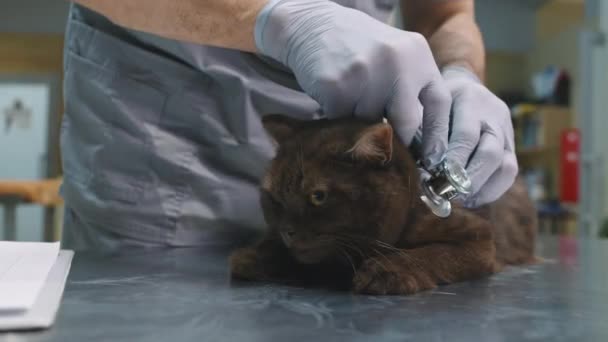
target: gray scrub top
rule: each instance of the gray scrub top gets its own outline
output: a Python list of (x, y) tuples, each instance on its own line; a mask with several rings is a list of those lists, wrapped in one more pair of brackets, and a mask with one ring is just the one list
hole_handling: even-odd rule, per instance
[[(261, 115), (282, 113), (305, 119), (318, 118), (319, 105), (302, 91), (288, 69), (268, 59), (251, 53), (181, 42), (118, 27), (103, 17), (78, 5), (71, 6), (66, 36), (64, 71), (65, 112), (61, 129), (61, 141), (64, 181), (61, 189), (66, 205), (63, 239), (65, 246), (76, 249), (112, 248), (125, 244), (182, 246), (199, 245), (233, 237), (248, 231), (263, 229), (264, 223), (258, 199), (258, 182), (275, 151), (261, 124)], [(396, 0), (335, 0), (340, 4), (361, 10), (382, 21), (387, 21)]]

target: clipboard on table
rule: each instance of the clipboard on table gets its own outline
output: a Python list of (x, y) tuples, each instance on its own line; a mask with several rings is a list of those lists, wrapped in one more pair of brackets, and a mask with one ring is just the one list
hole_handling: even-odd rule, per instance
[[(59, 244), (40, 244), (38, 248), (33, 242), (28, 248), (48, 249), (44, 261), (34, 267), (35, 271), (31, 269), (31, 263), (36, 261), (34, 256), (28, 253), (29, 260), (24, 261), (25, 257), (14, 257), (10, 264), (5, 263), (0, 270), (0, 287), (12, 288), (14, 293), (0, 297), (0, 332), (43, 329), (49, 328), (54, 324), (57, 313), (60, 306), (74, 254), (73, 250), (59, 250)], [(19, 248), (18, 243), (1, 242), (0, 246), (9, 246)], [(19, 267), (27, 266), (29, 261), (30, 269), (19, 272)], [(21, 290), (15, 290), (16, 285), (23, 285)], [(49, 262), (48, 255), (57, 256)], [(58, 248), (55, 255), (52, 248)], [(15, 291), (22, 291), (16, 294)]]

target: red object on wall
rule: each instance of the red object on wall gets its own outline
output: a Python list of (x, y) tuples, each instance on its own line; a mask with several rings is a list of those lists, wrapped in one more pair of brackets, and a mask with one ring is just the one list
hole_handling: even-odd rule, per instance
[(577, 203), (579, 194), (579, 177), (580, 161), (581, 157), (580, 152), (580, 131), (574, 128), (565, 130), (561, 133), (560, 152), (560, 167), (561, 171), (560, 188), (560, 201), (568, 203)]

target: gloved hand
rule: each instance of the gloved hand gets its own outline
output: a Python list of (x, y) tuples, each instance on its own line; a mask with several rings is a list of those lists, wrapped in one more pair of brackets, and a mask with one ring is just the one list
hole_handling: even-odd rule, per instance
[(473, 73), (467, 69), (459, 67), (445, 67), (442, 73), (453, 99), (452, 110), (453, 115), (452, 124), (452, 131), (448, 146), (447, 157), (465, 166), (472, 183), (472, 193), (465, 200), (465, 205), (469, 207), (475, 207), (492, 202), (498, 198), (511, 187), (518, 172), (518, 166), (514, 146), (514, 133), (509, 109), (506, 104), (485, 87)]
[(353, 116), (379, 120), (385, 115), (404, 144), (410, 144), (417, 128), (423, 126), (422, 150), (425, 166), (431, 167), (439, 163), (446, 150), (451, 99), (426, 39), (421, 34), (399, 30), (376, 20), (362, 12), (341, 6), (328, 0), (271, 0), (258, 15), (255, 30), (256, 46), (261, 53), (282, 63), (291, 69), (303, 90), (320, 104), (325, 114), (330, 118), (341, 116)]

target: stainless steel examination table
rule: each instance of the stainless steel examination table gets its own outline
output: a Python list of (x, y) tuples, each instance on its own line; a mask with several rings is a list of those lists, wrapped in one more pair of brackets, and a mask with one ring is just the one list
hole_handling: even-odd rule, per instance
[(228, 249), (221, 247), (198, 249), (136, 250), (110, 255), (76, 254), (63, 301), (55, 327), (46, 331), (0, 335), (0, 341), (20, 342), (25, 341), (158, 341), (167, 342), (190, 341), (314, 341), (466, 341), (608, 341), (608, 241), (545, 237), (539, 240), (539, 254), (547, 258), (543, 264), (509, 269), (489, 279), (442, 287), (436, 290), (407, 297), (383, 297), (359, 296), (316, 289), (293, 288), (273, 285), (231, 285), (228, 277), (227, 262)]

